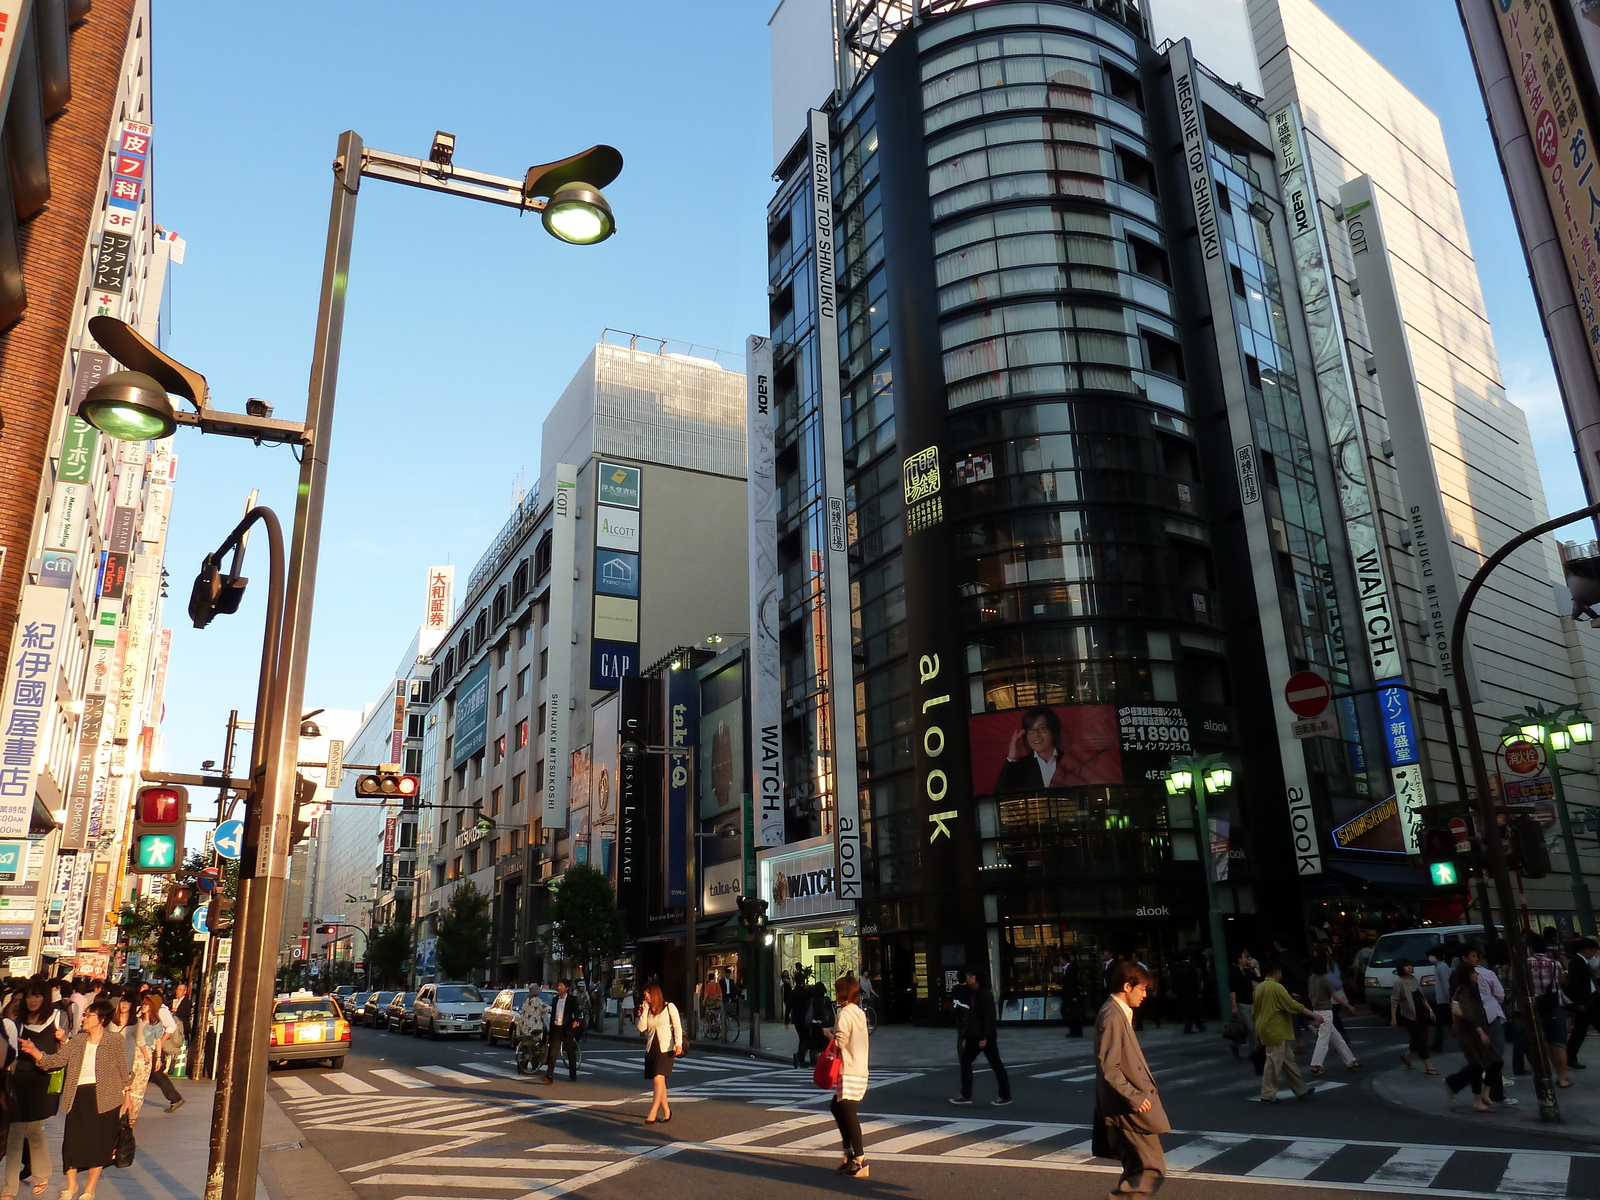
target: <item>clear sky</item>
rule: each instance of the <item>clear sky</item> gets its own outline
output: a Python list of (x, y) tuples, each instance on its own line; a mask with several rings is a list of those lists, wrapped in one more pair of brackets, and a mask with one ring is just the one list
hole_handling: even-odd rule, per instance
[[(172, 352), (209, 376), (215, 406), (236, 409), (261, 396), (285, 418), (303, 414), (336, 136), (353, 127), (372, 147), (424, 156), (435, 128), (457, 134), (457, 165), (506, 175), (605, 141), (623, 151), (625, 172), (609, 189), (619, 233), (600, 247), (566, 247), (515, 211), (366, 180), (360, 194), (306, 707), (361, 708), (385, 685), (422, 618), (426, 567), (453, 562), (460, 584), (509, 514), (521, 471), (534, 486), (542, 418), (606, 327), (740, 351), (747, 333), (766, 331), (764, 213), (771, 190), (766, 0), (647, 0), (418, 3), (398, 0), (264, 6), (154, 0), (155, 214), (187, 240), (186, 264), (174, 271)], [(1324, 0), (1324, 7), (1442, 118), (1511, 398), (1529, 410), (1552, 512), (1581, 504), (1571, 447), (1454, 5), (1442, 1)], [(296, 473), (289, 451), (183, 432), (167, 559), (173, 641), (164, 726), (166, 769), (188, 770), (219, 756), (228, 709), (252, 710), (263, 600), (253, 587), (240, 614), (196, 632), (184, 612), (193, 571), (235, 522), (251, 487), (289, 524)], [(247, 573), (265, 581), (265, 543), (255, 540)]]

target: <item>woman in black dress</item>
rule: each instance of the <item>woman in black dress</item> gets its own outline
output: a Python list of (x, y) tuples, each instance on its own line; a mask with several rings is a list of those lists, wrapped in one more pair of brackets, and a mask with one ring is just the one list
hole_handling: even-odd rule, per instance
[(85, 1007), (80, 1030), (61, 1052), (46, 1055), (28, 1039), (20, 1040), (20, 1052), (32, 1059), (37, 1067), (47, 1071), (65, 1068), (61, 1105), (68, 1111), (61, 1155), (68, 1184), (60, 1200), (73, 1200), (78, 1194), (78, 1171), (88, 1171), (88, 1184), (82, 1200), (92, 1200), (102, 1169), (112, 1164), (119, 1133), (119, 1116), (128, 1106), (129, 1079), (124, 1039), (107, 1033), (114, 1011), (110, 1001), (98, 1000)]
[[(7, 1139), (4, 1186), (0, 1186), (0, 1200), (13, 1200), (19, 1190), (24, 1144), (28, 1147), (32, 1193), (40, 1196), (48, 1187), (51, 1163), (44, 1129), (45, 1121), (57, 1114), (60, 1095), (49, 1091), (50, 1072), (39, 1068), (32, 1059), (20, 1055), (12, 1070), (13, 1117)], [(7, 1028), (7, 1036), (13, 1036), (13, 1052), (24, 1037), (47, 1053), (55, 1053), (66, 1040), (47, 987), (37, 979), (26, 986), (14, 1029)]]

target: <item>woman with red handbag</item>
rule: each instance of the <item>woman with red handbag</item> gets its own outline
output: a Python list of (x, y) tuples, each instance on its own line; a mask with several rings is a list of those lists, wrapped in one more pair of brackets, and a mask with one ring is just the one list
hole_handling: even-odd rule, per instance
[(839, 1174), (862, 1179), (869, 1178), (857, 1108), (867, 1089), (869, 1072), (869, 1033), (866, 1018), (858, 1003), (861, 992), (859, 981), (850, 973), (835, 983), (836, 1010), (828, 1044), (819, 1058), (814, 1077), (820, 1086), (832, 1086), (835, 1095), (830, 1107), (842, 1138), (844, 1158), (837, 1170)]

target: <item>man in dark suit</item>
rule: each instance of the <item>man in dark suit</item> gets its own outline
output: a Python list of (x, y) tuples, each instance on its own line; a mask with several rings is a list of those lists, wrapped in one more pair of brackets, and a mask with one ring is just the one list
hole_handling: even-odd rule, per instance
[(577, 1038), (582, 1026), (582, 1016), (576, 998), (570, 995), (567, 982), (561, 979), (556, 986), (556, 996), (551, 1010), (545, 1076), (542, 1082), (547, 1085), (552, 1083), (557, 1058), (564, 1055), (567, 1061), (570, 1081), (575, 1081), (577, 1077)]
[(1098, 1156), (1118, 1158), (1124, 1169), (1117, 1185), (1109, 1194), (1110, 1200), (1133, 1196), (1151, 1196), (1164, 1180), (1166, 1165), (1159, 1135), (1171, 1131), (1157, 1088), (1133, 1028), (1133, 1014), (1143, 1002), (1151, 982), (1150, 972), (1137, 963), (1122, 963), (1115, 974), (1115, 990), (1099, 1011), (1095, 1026), (1096, 1094), (1094, 1151)]
[(969, 968), (966, 974), (966, 985), (970, 1001), (970, 1012), (961, 1033), (959, 1056), (961, 1075), (961, 1095), (950, 1100), (955, 1105), (971, 1105), (973, 1082), (972, 1064), (979, 1053), (984, 1054), (996, 1078), (998, 1097), (990, 1103), (997, 1106), (1009, 1105), (1011, 1101), (1008, 1075), (999, 1055), (997, 1043), (997, 1012), (993, 993), (979, 978), (976, 971)]

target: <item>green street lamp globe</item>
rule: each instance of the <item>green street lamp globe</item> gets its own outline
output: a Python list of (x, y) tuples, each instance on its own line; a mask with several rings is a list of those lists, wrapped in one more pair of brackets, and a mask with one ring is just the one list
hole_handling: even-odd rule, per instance
[(76, 412), (84, 421), (113, 439), (131, 441), (163, 438), (173, 433), (176, 427), (172, 401), (163, 387), (151, 376), (135, 371), (120, 371), (107, 376), (90, 389)]
[(550, 196), (542, 215), (543, 224), (552, 235), (571, 244), (586, 245), (603, 241), (615, 231), (614, 218), (608, 203), (599, 189), (577, 181), (563, 184)]

